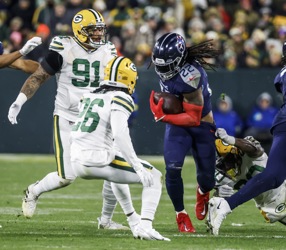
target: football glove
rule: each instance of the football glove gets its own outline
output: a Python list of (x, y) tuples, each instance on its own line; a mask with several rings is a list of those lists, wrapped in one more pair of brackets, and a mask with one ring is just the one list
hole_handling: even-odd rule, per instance
[(39, 37), (34, 37), (32, 38), (26, 42), (26, 43), (23, 47), (19, 52), (24, 56), (28, 54), (30, 52), (36, 47), (42, 43), (42, 39)]
[(147, 169), (143, 167), (139, 167), (141, 168), (135, 169), (135, 170), (139, 177), (144, 187), (149, 187), (153, 185), (154, 183), (153, 176), (150, 170)]
[(158, 103), (159, 104), (155, 104), (154, 99), (154, 93), (155, 93), (152, 89), (149, 100), (150, 104), (150, 108), (154, 116), (155, 121), (157, 122), (163, 119), (166, 115), (163, 111), (163, 105), (164, 99), (162, 98), (161, 97)]
[(27, 101), (27, 97), (24, 93), (20, 93), (17, 98), (15, 102), (13, 102), (9, 109), (8, 116), (8, 118), (12, 125), (13, 124), (17, 124), (17, 117), (20, 111), (23, 104)]
[(235, 137), (231, 136), (229, 136), (225, 130), (226, 129), (220, 128), (218, 128), (215, 133), (216, 137), (220, 138), (221, 140), (230, 145), (234, 145), (235, 143)]
[(221, 197), (224, 198), (232, 196), (234, 193), (234, 192), (233, 188), (227, 185), (222, 185), (215, 188), (216, 189), (215, 196)]

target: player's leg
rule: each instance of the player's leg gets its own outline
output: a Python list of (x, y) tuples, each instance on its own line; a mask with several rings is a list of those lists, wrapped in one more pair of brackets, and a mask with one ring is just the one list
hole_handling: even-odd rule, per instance
[[(232, 196), (225, 199), (217, 200), (213, 198), (210, 202), (209, 208), (212, 209), (212, 204), (214, 204), (212, 213), (210, 209), (208, 221), (209, 227), (214, 235), (218, 235), (222, 222), (231, 211), (238, 206), (267, 191), (279, 187), (283, 183), (286, 178), (286, 167), (285, 169), (286, 156), (284, 150), (286, 147), (286, 124), (282, 123), (274, 127), (273, 134), (273, 140), (268, 159), (266, 167), (264, 171), (250, 179), (245, 185), (234, 194)], [(219, 206), (215, 206), (216, 202), (220, 204)]]
[(198, 184), (196, 196), (197, 196), (196, 207), (195, 205), (196, 215), (197, 219), (202, 220), (206, 217), (208, 210), (209, 193), (213, 188), (215, 184), (215, 163), (216, 159), (215, 136), (215, 125), (205, 122), (201, 122), (201, 124), (199, 127), (193, 128), (191, 130), (192, 137), (194, 138), (194, 147), (192, 147), (192, 151), (194, 159), (196, 166), (197, 180)]
[(184, 201), (184, 189), (183, 180), (181, 174), (186, 154), (187, 154), (191, 146), (192, 141), (187, 129), (180, 127), (169, 125), (167, 125), (166, 128), (164, 144), (164, 156), (166, 167), (166, 188), (169, 196), (173, 204), (174, 208), (176, 212), (176, 219), (179, 232), (188, 232), (192, 233), (195, 232), (195, 228), (193, 226), (189, 216), (185, 210)]
[(28, 186), (25, 192), (25, 196), (23, 200), (22, 207), (23, 213), (25, 217), (32, 217), (35, 211), (38, 199), (41, 194), (47, 192), (61, 188), (69, 185), (75, 180), (76, 176), (71, 166), (70, 159), (70, 133), (72, 125), (70, 122), (60, 117), (56, 116), (54, 118), (54, 148), (57, 167), (57, 172), (52, 172), (48, 174), (41, 180)]
[[(132, 231), (134, 236), (139, 238), (143, 238), (149, 240), (169, 240), (160, 235), (157, 231), (153, 229), (152, 224), (156, 210), (158, 206), (162, 190), (162, 176), (161, 172), (156, 169), (149, 164), (142, 162), (144, 166), (149, 169), (153, 175), (154, 183), (151, 187), (143, 187), (142, 196), (141, 218), (139, 224)], [(110, 164), (110, 166), (102, 167), (87, 167), (75, 161), (72, 162), (78, 176), (87, 179), (104, 179), (112, 182), (129, 184), (134, 183), (142, 183), (139, 177), (133, 169), (121, 158), (121, 160), (117, 159)], [(125, 164), (121, 164), (120, 161), (123, 163)], [(120, 200), (117, 196), (116, 198)]]
[(114, 192), (117, 192), (117, 197), (121, 198), (120, 199), (119, 201), (123, 210), (125, 214), (130, 214), (135, 212), (134, 208), (132, 203), (131, 198), (129, 187), (127, 184), (116, 184), (105, 180), (103, 184), (102, 197), (103, 195), (103, 204), (102, 209), (101, 216), (97, 218), (98, 220), (98, 228), (101, 229), (109, 229), (114, 230), (112, 229), (121, 230), (129, 230), (129, 227), (127, 227), (121, 224), (112, 221), (112, 217), (117, 203), (116, 195), (115, 197)]
[(261, 173), (255, 176), (246, 183), (240, 190), (230, 197), (226, 199), (230, 206), (231, 210), (251, 199), (266, 191), (279, 187), (283, 183), (286, 178), (286, 170), (285, 166), (286, 158), (285, 150), (286, 146), (286, 124), (284, 125), (277, 125), (273, 132), (274, 136), (267, 163), (265, 170)]

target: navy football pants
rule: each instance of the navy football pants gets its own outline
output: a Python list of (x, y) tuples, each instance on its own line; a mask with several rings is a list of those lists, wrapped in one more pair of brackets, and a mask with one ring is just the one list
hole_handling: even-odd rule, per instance
[(273, 140), (268, 159), (267, 163), (266, 168), (263, 172), (255, 176), (246, 183), (240, 190), (230, 197), (226, 198), (232, 210), (236, 207), (242, 204), (264, 192), (278, 187), (281, 185), (286, 178), (286, 123), (281, 123), (283, 124), (276, 125), (273, 130)]
[(212, 190), (215, 184), (215, 180), (214, 176), (215, 170), (216, 153), (215, 142), (215, 132), (216, 128), (215, 125), (205, 122), (201, 122), (201, 125), (197, 127), (181, 127), (167, 124), (166, 127), (164, 142), (164, 156), (166, 167), (166, 185), (167, 191), (176, 211), (182, 211), (184, 208), (184, 202), (183, 198), (184, 192), (183, 180), (181, 176), (182, 169), (186, 155), (192, 152), (196, 166), (197, 182), (203, 192), (207, 192)]

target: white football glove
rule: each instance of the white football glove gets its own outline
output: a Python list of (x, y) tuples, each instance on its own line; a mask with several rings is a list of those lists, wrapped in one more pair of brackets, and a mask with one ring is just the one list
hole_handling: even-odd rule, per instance
[(144, 187), (149, 187), (153, 185), (154, 183), (153, 176), (150, 170), (147, 169), (143, 167), (141, 167), (136, 170), (135, 170), (139, 177)]
[(23, 104), (27, 101), (27, 97), (24, 93), (20, 93), (17, 98), (15, 102), (13, 102), (9, 109), (8, 116), (8, 118), (12, 125), (13, 124), (17, 124), (17, 117), (20, 111)]
[(32, 38), (26, 42), (26, 43), (19, 52), (24, 56), (28, 54), (30, 52), (36, 47), (42, 43), (42, 41), (41, 37), (34, 37)]
[(220, 186), (219, 186), (215, 189), (217, 190), (216, 195), (223, 198), (229, 197), (234, 194), (234, 192), (233, 188), (227, 185), (222, 185)]
[(228, 144), (233, 145), (235, 144), (235, 137), (231, 136), (229, 136), (225, 130), (226, 129), (220, 128), (218, 128), (215, 133), (216, 137), (220, 138), (223, 141)]

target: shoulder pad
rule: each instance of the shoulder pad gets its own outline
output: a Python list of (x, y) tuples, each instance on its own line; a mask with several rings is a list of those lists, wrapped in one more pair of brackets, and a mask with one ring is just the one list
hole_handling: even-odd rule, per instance
[(197, 89), (199, 88), (199, 86), (201, 75), (200, 71), (195, 67), (192, 65), (187, 63), (187, 64), (184, 65), (180, 71), (180, 75), (184, 82), (194, 88)]
[(65, 44), (69, 43), (71, 39), (71, 37), (69, 36), (57, 36), (53, 38), (49, 46), (49, 50), (53, 50), (59, 52), (63, 50), (64, 50)]

